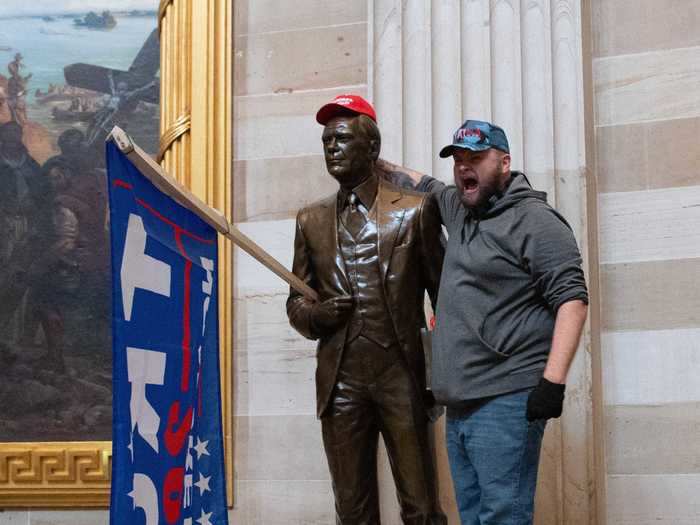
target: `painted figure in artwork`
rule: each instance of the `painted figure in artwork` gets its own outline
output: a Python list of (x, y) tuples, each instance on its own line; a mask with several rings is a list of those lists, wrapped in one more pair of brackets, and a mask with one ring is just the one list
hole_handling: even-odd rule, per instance
[(127, 12), (112, 0), (92, 0), (88, 3), (57, 3), (49, 13), (39, 5), (18, 0), (2, 0), (0, 42), (0, 407), (0, 441), (108, 440), (111, 436), (111, 351), (107, 193), (104, 163), (104, 139), (114, 124), (126, 129), (151, 155), (157, 153), (159, 132), (159, 82), (160, 52), (157, 27), (157, 0), (133, 0), (136, 9)]
[(29, 285), (29, 267), (35, 259), (40, 242), (41, 233), (46, 225), (44, 212), (35, 213), (45, 206), (46, 187), (40, 166), (29, 152), (23, 142), (23, 128), (16, 120), (0, 124), (0, 210), (0, 288), (0, 327), (5, 335), (0, 343), (4, 348), (3, 354), (7, 355), (11, 353), (10, 347), (20, 341), (23, 332), (26, 315), (26, 307), (25, 294)]
[(24, 67), (22, 54), (17, 53), (14, 58), (8, 65), (8, 70), (10, 74), (7, 90), (6, 102), (14, 120), (23, 125), (27, 120), (25, 95), (27, 94), (27, 85), (33, 74), (22, 76), (21, 71)]

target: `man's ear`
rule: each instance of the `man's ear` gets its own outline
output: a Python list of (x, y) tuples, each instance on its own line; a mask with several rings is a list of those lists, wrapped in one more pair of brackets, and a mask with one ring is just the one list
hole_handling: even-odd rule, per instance
[(511, 156), (507, 153), (502, 156), (501, 160), (502, 164), (502, 173), (507, 174), (505, 173), (510, 174), (511, 162)]
[(372, 161), (376, 161), (379, 157), (380, 149), (380, 145), (381, 147), (380, 141), (375, 139), (376, 140), (370, 140), (370, 142), (369, 155)]

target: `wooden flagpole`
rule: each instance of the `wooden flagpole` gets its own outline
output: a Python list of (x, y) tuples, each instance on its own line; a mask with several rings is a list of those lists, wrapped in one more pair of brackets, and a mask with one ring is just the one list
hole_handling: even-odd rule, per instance
[(222, 213), (204, 202), (172, 177), (168, 175), (156, 161), (134, 143), (124, 130), (115, 125), (106, 140), (112, 140), (120, 150), (140, 171), (144, 176), (160, 190), (172, 198), (178, 203), (196, 213), (199, 217), (274, 273), (311, 301), (318, 301), (318, 293), (288, 270), (278, 261), (252, 240), (230, 223)]

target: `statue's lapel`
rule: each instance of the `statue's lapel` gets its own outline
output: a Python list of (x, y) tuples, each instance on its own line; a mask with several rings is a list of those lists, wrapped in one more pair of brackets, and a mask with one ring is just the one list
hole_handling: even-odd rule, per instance
[(404, 217), (405, 211), (400, 205), (402, 194), (398, 189), (394, 189), (380, 182), (377, 197), (377, 216), (378, 238), (378, 250), (382, 280), (386, 276), (393, 251), (402, 223)]

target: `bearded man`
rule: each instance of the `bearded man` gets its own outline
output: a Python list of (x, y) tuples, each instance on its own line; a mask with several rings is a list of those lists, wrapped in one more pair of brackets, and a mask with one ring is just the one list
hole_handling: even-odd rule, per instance
[(541, 442), (547, 419), (561, 416), (567, 374), (576, 350), (587, 313), (588, 296), (577, 243), (567, 221), (546, 202), (546, 194), (533, 189), (524, 173), (511, 171), (509, 143), (503, 129), (487, 121), (467, 120), (455, 131), (452, 143), (440, 150), (440, 157), (453, 159), (454, 186), (447, 186), (436, 179), (380, 162), (379, 170), (391, 180), (433, 194), (449, 236), (440, 289), (433, 343), (432, 386), (437, 402), (447, 406), (446, 444), (462, 525), (531, 525)]

